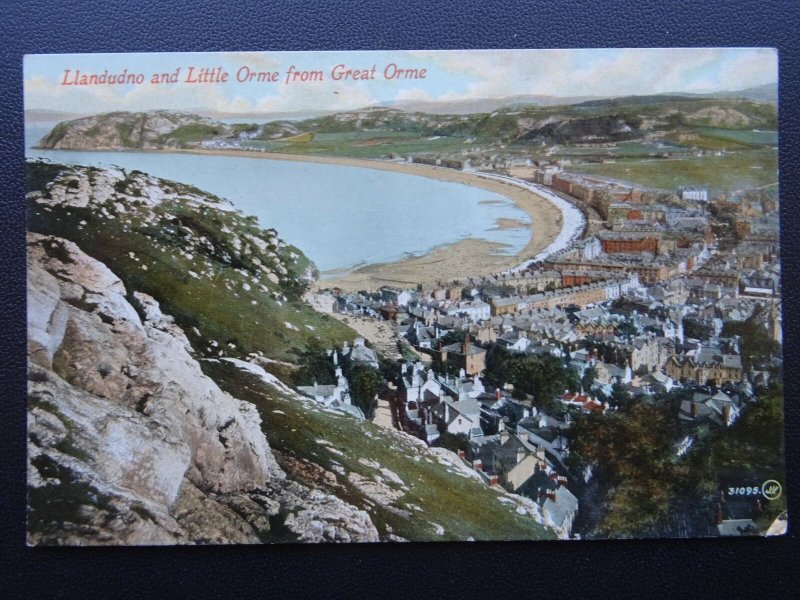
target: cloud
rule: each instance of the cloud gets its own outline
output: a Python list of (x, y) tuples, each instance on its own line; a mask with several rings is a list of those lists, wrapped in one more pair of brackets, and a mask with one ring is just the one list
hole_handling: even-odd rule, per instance
[(378, 104), (380, 100), (370, 92), (369, 86), (367, 82), (349, 83), (327, 81), (318, 83), (297, 83), (277, 86), (275, 95), (261, 97), (255, 108), (261, 112), (280, 112), (317, 110), (321, 111), (338, 110), (350, 110)]
[[(772, 49), (622, 49), (467, 51), (409, 51), (362, 53), (250, 53), (142, 55), (80, 55), (61, 57), (38, 56), (26, 61), (25, 99), (27, 108), (51, 108), (80, 113), (163, 108), (175, 110), (211, 110), (231, 113), (347, 110), (401, 100), (444, 101), (507, 97), (519, 95), (584, 96), (610, 96), (672, 92), (700, 92), (737, 89), (777, 81), (777, 56)], [(184, 76), (187, 64), (222, 65), (231, 73), (231, 83), (205, 85), (175, 84), (128, 86), (59, 86), (65, 65), (80, 64), (84, 72), (98, 66), (117, 73), (134, 56), (138, 56), (146, 77), (158, 69), (173, 70), (181, 64)], [(429, 70), (426, 80), (388, 82), (378, 78), (374, 81), (331, 81), (326, 70), (336, 62), (358, 64), (366, 59), (391, 61)], [(326, 81), (285, 84), (283, 74), (289, 61), (301, 61), (306, 67), (326, 71)], [(256, 71), (281, 71), (280, 82), (234, 82), (236, 70), (243, 64)]]
[(419, 88), (403, 88), (398, 91), (394, 99), (398, 101), (403, 101), (426, 102), (435, 100), (435, 98), (429, 91)]
[(26, 108), (57, 108), (68, 112), (93, 113), (120, 110), (140, 111), (160, 108), (175, 110), (189, 110), (201, 108), (223, 111), (247, 110), (251, 105), (249, 101), (239, 96), (230, 97), (217, 85), (192, 85), (170, 84), (127, 86), (95, 85), (89, 86), (64, 86), (57, 82), (43, 77), (33, 77), (25, 82), (25, 92)]
[(777, 78), (775, 55), (771, 50), (741, 49), (688, 48), (690, 49), (546, 50), (530, 52), (517, 50), (472, 52), (459, 51), (439, 53), (433, 51), (414, 53), (417, 57), (433, 62), (445, 70), (472, 79), (465, 92), (444, 92), (439, 98), (445, 100), (508, 96), (524, 94), (566, 96), (606, 96), (738, 89), (763, 83), (775, 82)]
[(771, 49), (759, 49), (750, 52), (746, 52), (725, 63), (720, 72), (720, 87), (730, 90), (776, 82), (778, 78), (778, 59), (777, 52)]

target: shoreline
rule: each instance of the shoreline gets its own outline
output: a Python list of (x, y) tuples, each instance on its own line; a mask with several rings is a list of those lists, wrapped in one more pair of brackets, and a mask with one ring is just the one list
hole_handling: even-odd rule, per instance
[(427, 285), (473, 276), (485, 275), (510, 270), (528, 263), (559, 240), (566, 222), (562, 208), (531, 187), (518, 180), (428, 165), (383, 160), (257, 152), (241, 150), (189, 149), (185, 150), (153, 150), (159, 152), (318, 163), (380, 170), (462, 184), (483, 189), (507, 198), (517, 207), (524, 211), (530, 218), (530, 239), (520, 252), (513, 254), (496, 254), (504, 245), (479, 238), (471, 238), (436, 247), (422, 255), (390, 262), (376, 263), (324, 274), (314, 285), (317, 290), (336, 286), (346, 291), (369, 290), (387, 285), (406, 288), (420, 284)]
[[(456, 170), (445, 167), (384, 160), (232, 150), (194, 148), (190, 149), (147, 149), (134, 151), (146, 153), (186, 154), (327, 164), (379, 170), (461, 184), (483, 189), (506, 198), (530, 217), (530, 237), (526, 245), (516, 254), (497, 254), (505, 245), (479, 238), (471, 238), (435, 247), (424, 254), (389, 262), (377, 263), (330, 271), (311, 285), (316, 289), (338, 287), (346, 291), (373, 290), (382, 286), (413, 287), (419, 284), (428, 285), (470, 277), (510, 271), (523, 267), (564, 246), (565, 233), (571, 240), (576, 236), (568, 231), (565, 205), (575, 211), (579, 210), (559, 197), (556, 202), (551, 193), (525, 181), (501, 175)], [(508, 224), (509, 219), (501, 217), (497, 225), (502, 227), (501, 222)]]

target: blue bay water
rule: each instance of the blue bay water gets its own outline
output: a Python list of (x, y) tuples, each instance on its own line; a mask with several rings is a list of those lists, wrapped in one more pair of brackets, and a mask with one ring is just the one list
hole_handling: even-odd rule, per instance
[(281, 238), (301, 249), (323, 271), (397, 260), (407, 256), (424, 254), (436, 247), (469, 238), (477, 238), (505, 244), (501, 252), (511, 254), (519, 252), (529, 240), (531, 229), (496, 229), (496, 219), (504, 217), (530, 224), (530, 217), (507, 198), (488, 191), (458, 183), (438, 181), (423, 177), (357, 167), (240, 157), (134, 152), (94, 152), (37, 150), (32, 148), (53, 125), (26, 128), (27, 157), (46, 158), (54, 162), (104, 167), (114, 165), (130, 170), (136, 169), (155, 176), (193, 185), (230, 201), (245, 214), (256, 216), (263, 227), (276, 229)]

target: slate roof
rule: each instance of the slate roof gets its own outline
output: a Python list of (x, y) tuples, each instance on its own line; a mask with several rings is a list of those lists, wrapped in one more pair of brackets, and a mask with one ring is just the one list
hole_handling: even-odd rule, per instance
[(471, 417), (479, 416), (481, 407), (477, 400), (470, 399), (468, 400), (456, 401), (451, 404), (451, 408), (464, 416)]
[(493, 450), (493, 457), (501, 466), (502, 472), (506, 473), (513, 469), (517, 464), (517, 453), (518, 449), (523, 449), (527, 455), (527, 450), (520, 440), (515, 436), (511, 436), (504, 444), (500, 445)]
[[(443, 350), (449, 353), (464, 355), (462, 344), (460, 343), (456, 343), (444, 347)], [(485, 350), (479, 347), (472, 344), (468, 344), (467, 348), (466, 355), (473, 355), (481, 353), (485, 353)]]
[(543, 510), (547, 512), (552, 522), (559, 528), (563, 527), (567, 518), (577, 510), (578, 506), (578, 500), (564, 485), (559, 485), (555, 490), (555, 502), (547, 497), (542, 506)]

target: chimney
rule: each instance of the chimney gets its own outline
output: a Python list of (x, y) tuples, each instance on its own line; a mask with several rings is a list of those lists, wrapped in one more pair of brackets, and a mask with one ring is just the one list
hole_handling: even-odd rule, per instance
[(477, 471), (483, 471), (483, 464), (481, 458), (477, 458), (473, 460), (472, 467)]
[(499, 485), (499, 479), (498, 475), (491, 475), (490, 478), (490, 485)]
[(458, 450), (458, 452), (457, 453), (459, 458), (463, 460), (465, 459), (465, 451), (463, 450)]
[(469, 346), (470, 342), (470, 338), (469, 334), (467, 334), (464, 339), (462, 348), (462, 352), (465, 356), (467, 354), (467, 350)]
[(503, 429), (500, 433), (500, 441), (501, 445), (505, 444), (509, 439), (510, 437), (507, 431), (504, 427)]
[(724, 404), (722, 412), (723, 420), (726, 426), (731, 424), (730, 423), (730, 416), (731, 412), (730, 405), (726, 404)]
[(526, 454), (525, 448), (521, 446), (517, 449), (516, 456), (516, 461), (518, 465), (525, 458)]
[(692, 418), (696, 418), (697, 414), (697, 406), (695, 402), (691, 402), (691, 416)]

